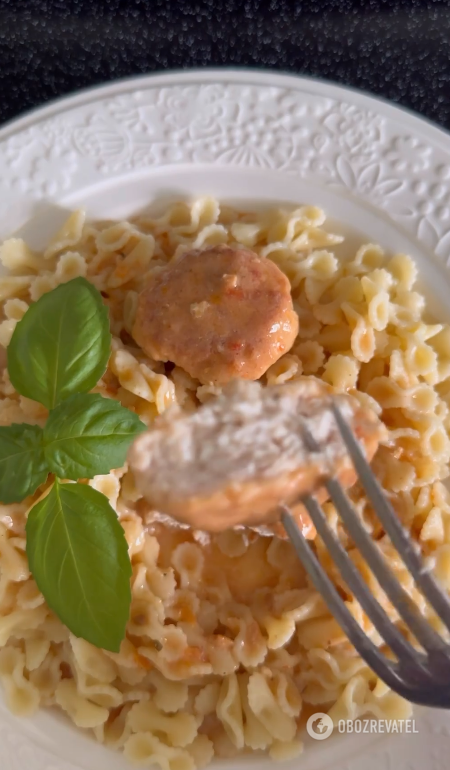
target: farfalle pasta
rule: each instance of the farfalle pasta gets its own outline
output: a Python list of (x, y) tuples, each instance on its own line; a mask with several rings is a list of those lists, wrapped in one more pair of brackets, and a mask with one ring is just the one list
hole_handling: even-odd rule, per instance
[[(92, 487), (106, 495), (124, 529), (132, 565), (132, 602), (127, 634), (118, 654), (101, 650), (72, 635), (46, 605), (27, 567), (25, 529), (28, 511), (43, 491), (21, 503), (0, 506), (0, 680), (8, 706), (18, 715), (31, 715), (40, 707), (57, 707), (76, 725), (107, 746), (122, 751), (130, 762), (172, 770), (201, 770), (216, 756), (231, 757), (242, 751), (267, 751), (273, 760), (291, 759), (303, 751), (301, 735), (307, 713), (326, 710), (334, 719), (352, 719), (367, 714), (394, 719), (408, 717), (411, 706), (390, 691), (360, 659), (304, 573), (289, 542), (241, 528), (212, 536), (180, 526), (148, 509), (137, 490), (127, 466), (88, 481)], [(450, 459), (450, 327), (427, 317), (424, 299), (415, 289), (417, 267), (406, 254), (387, 254), (376, 244), (362, 244), (355, 254), (346, 253), (342, 237), (327, 230), (324, 211), (314, 206), (265, 210), (257, 213), (225, 207), (211, 197), (169, 206), (158, 216), (144, 214), (130, 221), (89, 223), (83, 211), (74, 212), (42, 253), (35, 253), (18, 237), (0, 246), (0, 259), (8, 274), (0, 278), (0, 345), (4, 349), (30, 304), (59, 284), (83, 275), (99, 289), (109, 309), (113, 342), (108, 368), (94, 390), (134, 410), (147, 425), (175, 403), (188, 412), (220, 394), (221, 386), (202, 384), (179, 367), (151, 360), (131, 337), (139, 294), (150, 275), (187, 250), (218, 244), (247, 247), (277, 264), (289, 279), (300, 330), (292, 348), (269, 368), (261, 382), (280, 385), (309, 374), (322, 378), (337, 392), (348, 392), (376, 411), (387, 427), (388, 439), (375, 456), (374, 467), (402, 523), (408, 528), (443, 584), (450, 589), (450, 497), (444, 485)], [(382, 530), (358, 484), (349, 492), (359, 515), (422, 614), (437, 623)], [(0, 425), (22, 422), (43, 425), (48, 415), (44, 407), (16, 393), (4, 368), (0, 380)], [(394, 622), (399, 619), (344, 531), (333, 504), (324, 503), (326, 518)], [(381, 640), (337, 573), (319, 538), (313, 546), (355, 618), (377, 645)]]

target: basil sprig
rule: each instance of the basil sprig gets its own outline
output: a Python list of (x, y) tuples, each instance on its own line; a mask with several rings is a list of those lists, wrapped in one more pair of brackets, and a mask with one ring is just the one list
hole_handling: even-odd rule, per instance
[(104, 373), (110, 353), (111, 339), (107, 311), (97, 290), (85, 278), (76, 278), (46, 294), (30, 307), (16, 327), (7, 351), (8, 369), (11, 382), (20, 394), (44, 404), (50, 411), (45, 428), (22, 423), (0, 428), (0, 503), (19, 502), (37, 490), (53, 473), (56, 478), (48, 494), (30, 509), (26, 527), (28, 560), (33, 577), (50, 607), (73, 633), (99, 647), (117, 652), (124, 637), (131, 604), (130, 580), (131, 567), (126, 540), (116, 514), (103, 494), (83, 483), (61, 483), (60, 479), (77, 481), (103, 474), (123, 465), (130, 442), (146, 427), (134, 413), (102, 395), (88, 393)]
[(46, 481), (48, 474), (48, 468), (43, 449), (43, 431), (39, 426), (24, 424), (15, 424), (5, 427), (0, 427), (0, 501), (5, 504), (19, 502), (32, 493), (42, 484)]
[(7, 351), (8, 369), (12, 384), (19, 393), (52, 408), (72, 394), (88, 391), (93, 388), (104, 372), (110, 355), (111, 341), (107, 309), (104, 305), (100, 293), (85, 279), (81, 277), (72, 280), (43, 295), (36, 303), (32, 304), (20, 322), (16, 327)]
[(58, 476), (74, 480), (82, 478), (91, 478), (95, 475), (108, 473), (113, 468), (119, 468), (124, 464), (128, 448), (133, 438), (145, 428), (138, 416), (115, 401), (96, 394), (78, 394), (69, 398), (50, 412), (43, 434), (44, 452), (50, 470)]
[(96, 646), (115, 651), (119, 651), (129, 614), (131, 596), (130, 583), (131, 567), (125, 535), (115, 512), (104, 495), (87, 485), (76, 483), (61, 484), (57, 479), (49, 494), (32, 508), (26, 524), (27, 552), (30, 569), (49, 606), (75, 635), (82, 637)]

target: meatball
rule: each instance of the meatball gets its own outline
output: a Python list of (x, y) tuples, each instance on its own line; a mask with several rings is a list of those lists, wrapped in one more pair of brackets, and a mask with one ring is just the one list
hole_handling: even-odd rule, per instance
[[(303, 506), (296, 505), (303, 496), (317, 491), (324, 500), (323, 479), (335, 474), (344, 486), (351, 486), (356, 480), (355, 472), (338, 429), (332, 409), (329, 388), (314, 377), (304, 377), (293, 383), (263, 388), (259, 383), (237, 381), (227, 386), (221, 396), (205, 404), (192, 414), (166, 412), (156, 421), (152, 429), (136, 438), (129, 454), (129, 462), (137, 487), (151, 507), (199, 530), (215, 532), (239, 525), (269, 528), (274, 534), (285, 535), (279, 519), (279, 504), (294, 505), (293, 514), (304, 532), (313, 538), (314, 530)], [(384, 427), (373, 412), (363, 409), (354, 397), (342, 394), (335, 397), (334, 401), (361, 442), (369, 459), (374, 455), (379, 442), (385, 435)], [(311, 448), (308, 436), (313, 436), (317, 447)]]
[(223, 245), (187, 252), (152, 278), (149, 284), (140, 295), (132, 334), (139, 346), (153, 359), (173, 362), (203, 383), (223, 384), (237, 377), (252, 380), (260, 378), (272, 364), (291, 348), (298, 331), (298, 317), (293, 308), (288, 279), (273, 262), (243, 248), (233, 248)]

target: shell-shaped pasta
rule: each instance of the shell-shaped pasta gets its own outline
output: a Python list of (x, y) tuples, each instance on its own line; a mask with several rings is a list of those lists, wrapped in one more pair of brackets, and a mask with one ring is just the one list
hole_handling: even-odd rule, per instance
[(162, 676), (157, 670), (149, 672), (149, 680), (156, 688), (153, 698), (153, 702), (158, 709), (164, 713), (171, 714), (181, 711), (186, 704), (188, 697), (188, 688), (187, 684), (183, 682), (169, 681)]
[(104, 723), (108, 719), (109, 713), (107, 708), (96, 705), (80, 694), (77, 688), (76, 682), (72, 679), (65, 679), (58, 684), (55, 694), (55, 701), (68, 715), (77, 726), (83, 728), (93, 728)]
[(33, 671), (37, 669), (41, 666), (49, 651), (50, 647), (50, 640), (42, 635), (38, 635), (24, 640), (25, 658), (25, 665), (28, 671)]
[(300, 693), (291, 676), (285, 673), (277, 671), (273, 673), (272, 686), (271, 688), (275, 695), (278, 703), (282, 711), (290, 717), (299, 717), (302, 707), (302, 699)]
[(216, 710), (221, 687), (218, 681), (214, 681), (204, 686), (197, 695), (194, 702), (194, 707), (195, 713), (204, 716), (214, 713)]
[(110, 684), (104, 684), (87, 674), (79, 668), (77, 662), (74, 662), (73, 668), (76, 679), (77, 691), (80, 695), (86, 698), (89, 702), (105, 708), (109, 710), (117, 708), (123, 704), (125, 699), (122, 691)]
[(114, 473), (96, 476), (88, 482), (91, 487), (100, 492), (106, 496), (111, 506), (115, 509), (117, 508), (118, 497), (120, 492), (120, 480)]
[(17, 276), (8, 275), (6, 276), (2, 276), (0, 282), (0, 302), (13, 298), (27, 297), (30, 286), (33, 286), (38, 279), (31, 275)]
[(382, 413), (382, 409), (378, 402), (368, 394), (360, 391), (361, 390), (354, 390), (351, 394), (358, 400), (362, 407), (373, 411), (376, 415), (380, 417)]
[(16, 326), (18, 321), (14, 319), (6, 319), (0, 323), (0, 344), (3, 348), (7, 348), (10, 342)]
[(31, 283), (29, 293), (32, 301), (35, 302), (45, 294), (53, 290), (58, 284), (55, 274), (49, 273), (42, 273), (33, 279)]
[(110, 718), (107, 723), (100, 725), (94, 729), (94, 733), (98, 741), (104, 743), (109, 747), (117, 750), (123, 749), (124, 745), (132, 733), (131, 728), (128, 722), (128, 714), (133, 705), (129, 704), (125, 704), (119, 711), (119, 713)]
[(417, 465), (413, 465), (408, 461), (398, 459), (382, 447), (376, 461), (376, 466), (379, 472), (381, 482), (386, 489), (395, 492), (404, 492), (408, 491), (413, 487), (417, 473)]
[[(339, 323), (341, 324), (328, 325), (322, 328), (315, 342), (315, 344), (319, 343), (322, 349), (322, 355), (324, 358), (324, 349), (331, 353), (343, 352), (350, 349), (351, 329), (345, 323)], [(300, 359), (302, 357), (299, 352)]]
[(195, 765), (193, 757), (185, 750), (169, 746), (160, 741), (155, 735), (146, 732), (133, 735), (125, 742), (124, 749), (125, 758), (132, 763), (142, 765), (149, 767), (157, 767), (161, 770), (195, 770)]
[(408, 402), (408, 396), (407, 392), (391, 379), (385, 376), (375, 377), (367, 384), (367, 392), (374, 400), (378, 402), (383, 409), (389, 409), (406, 407)]
[(402, 254), (397, 254), (388, 262), (388, 269), (395, 281), (396, 287), (399, 291), (410, 291), (413, 287), (417, 278), (418, 270), (413, 260), (408, 255)]
[(29, 248), (23, 239), (17, 238), (11, 238), (0, 244), (0, 261), (5, 268), (13, 273), (16, 271), (21, 272), (30, 270), (37, 273), (42, 269), (44, 264), (42, 256), (35, 253)]
[(230, 231), (232, 236), (236, 242), (250, 248), (255, 245), (261, 232), (261, 225), (256, 223), (235, 222), (231, 224)]
[(98, 231), (95, 238), (97, 250), (100, 252), (112, 253), (119, 252), (133, 239), (133, 245), (139, 237), (138, 232), (132, 224), (126, 221), (122, 221), (110, 225)]
[(297, 725), (295, 719), (284, 713), (281, 707), (271, 689), (265, 677), (260, 672), (255, 672), (250, 675), (248, 686), (248, 698), (250, 707), (255, 715), (274, 739), (284, 742), (293, 740), (297, 730)]
[(350, 269), (355, 268), (362, 273), (370, 272), (380, 267), (384, 263), (385, 257), (383, 249), (379, 246), (375, 244), (363, 244), (358, 250), (353, 260), (350, 264)]
[(353, 354), (357, 361), (364, 362), (370, 361), (374, 355), (376, 343), (373, 327), (366, 322), (363, 318), (360, 318), (356, 324), (351, 336), (351, 347)]
[(141, 733), (145, 732), (154, 733), (164, 736), (166, 742), (170, 745), (176, 747), (184, 747), (191, 743), (196, 737), (199, 724), (199, 719), (185, 712), (175, 713), (166, 713), (162, 711), (153, 703), (149, 701), (144, 701), (139, 703), (134, 704), (128, 716), (128, 721), (131, 728), (134, 733)]
[(299, 319), (299, 329), (298, 336), (300, 340), (315, 340), (320, 332), (321, 328), (321, 324), (315, 317), (311, 307), (305, 307), (294, 301), (294, 307)]
[(344, 653), (339, 654), (336, 649), (332, 652), (319, 648), (308, 650), (307, 657), (308, 661), (311, 667), (310, 677), (321, 683), (324, 688), (331, 688), (344, 684), (361, 671), (367, 667), (364, 661), (358, 657), (349, 656)]
[(358, 361), (351, 357), (339, 354), (330, 356), (324, 367), (323, 379), (327, 382), (338, 392), (344, 392), (350, 389), (356, 388), (358, 378), (359, 368)]
[(267, 370), (266, 375), (268, 385), (276, 385), (285, 383), (297, 376), (302, 374), (302, 363), (297, 356), (291, 354), (287, 354), (283, 356)]
[(168, 407), (175, 403), (175, 387), (173, 382), (165, 375), (156, 373), (145, 364), (140, 364), (139, 369), (150, 388), (151, 396), (149, 400), (155, 403), (158, 414), (162, 414)]
[(122, 348), (118, 348), (112, 352), (109, 365), (112, 372), (115, 374), (123, 388), (148, 401), (154, 401), (154, 397), (151, 388), (139, 366), (137, 359), (128, 351)]
[(271, 746), (273, 739), (272, 735), (258, 718), (250, 706), (248, 695), (249, 674), (243, 674), (238, 676), (239, 689), (244, 719), (244, 737), (245, 745), (254, 750), (264, 750)]
[(419, 376), (433, 375), (437, 370), (437, 355), (435, 351), (431, 346), (424, 342), (417, 342), (410, 339), (408, 342), (405, 357), (406, 365), (411, 372)]
[(316, 340), (307, 340), (296, 345), (295, 350), (296, 354), (300, 361), (302, 372), (305, 374), (316, 374), (323, 365), (325, 358), (324, 348)]
[(13, 298), (6, 301), (4, 305), (4, 312), (7, 319), (18, 321), (23, 317), (29, 306), (26, 302), (18, 298)]
[(60, 256), (57, 261), (55, 273), (57, 284), (65, 283), (77, 277), (85, 277), (87, 273), (87, 264), (85, 258), (77, 252), (67, 251)]
[(329, 302), (315, 304), (313, 307), (313, 315), (319, 323), (326, 325), (339, 325), (342, 320), (342, 312), (343, 308), (340, 300), (334, 300)]
[(11, 537), (4, 526), (0, 524), (0, 546), (1, 572), (10, 580), (14, 582), (19, 582), (27, 580), (30, 576), (29, 568), (25, 552), (25, 540)]
[(71, 249), (77, 245), (81, 239), (85, 220), (85, 212), (82, 208), (71, 214), (50, 241), (44, 253), (44, 259), (49, 260), (61, 252)]
[(186, 751), (190, 754), (194, 761), (196, 770), (201, 770), (208, 765), (212, 761), (214, 754), (214, 746), (211, 740), (205, 734), (198, 734), (192, 743), (187, 746)]
[(198, 585), (201, 579), (204, 565), (204, 557), (201, 548), (195, 543), (181, 543), (181, 544), (174, 549), (172, 556), (171, 563), (179, 577), (181, 586), (188, 588), (192, 586), (194, 587)]
[(334, 300), (338, 300), (341, 304), (345, 302), (356, 305), (359, 305), (364, 302), (365, 296), (363, 280), (369, 281), (369, 279), (360, 279), (356, 276), (348, 275), (340, 278), (331, 288), (331, 294)]
[(300, 263), (300, 269), (303, 273), (305, 278), (311, 278), (317, 281), (327, 281), (335, 275), (338, 269), (339, 264), (337, 259), (332, 252), (324, 250), (319, 251), (314, 251)]
[(113, 661), (105, 655), (103, 651), (82, 639), (71, 635), (70, 642), (75, 660), (79, 669), (89, 676), (101, 683), (106, 684), (113, 682), (117, 675), (117, 670)]
[[(413, 709), (412, 704), (403, 698), (398, 694), (384, 688), (379, 679), (375, 687), (367, 696), (366, 705), (367, 713), (372, 714), (377, 718), (392, 719), (400, 721), (410, 719), (412, 714)], [(383, 687), (378, 687), (379, 682)]]
[(204, 227), (198, 234), (193, 243), (193, 248), (202, 248), (208, 246), (212, 246), (227, 243), (228, 235), (226, 228), (218, 224), (211, 224)]
[(367, 274), (367, 278), (377, 287), (379, 291), (390, 291), (393, 287), (394, 282), (392, 276), (388, 270), (382, 267), (373, 270)]
[(336, 725), (341, 720), (353, 720), (363, 713), (370, 691), (369, 683), (366, 677), (359, 674), (350, 679), (344, 688), (342, 693), (327, 713)]
[(223, 679), (216, 708), (216, 713), (232, 743), (239, 749), (244, 748), (244, 736), (242, 707), (237, 676), (232, 674)]
[(267, 634), (267, 648), (273, 650), (278, 649), (286, 645), (295, 633), (295, 622), (294, 618), (288, 615), (284, 615), (280, 618), (268, 616), (262, 619), (262, 623)]
[(132, 246), (131, 250), (121, 260), (120, 258), (107, 280), (107, 287), (110, 289), (116, 289), (140, 277), (147, 272), (155, 250), (155, 242), (153, 236), (149, 235), (140, 235), (137, 240), (136, 244)]
[(14, 610), (0, 618), (0, 647), (5, 645), (11, 636), (15, 636), (20, 638), (21, 634), (25, 631), (39, 627), (48, 613), (47, 607), (42, 605), (32, 609), (21, 610)]
[(385, 330), (389, 322), (390, 314), (390, 301), (388, 293), (385, 291), (380, 291), (375, 294), (368, 304), (367, 314), (368, 316), (368, 321), (370, 325), (374, 330), (379, 331)]
[(139, 295), (137, 291), (130, 290), (126, 292), (123, 308), (123, 325), (126, 331), (131, 334), (133, 328), (137, 310), (138, 300)]
[(0, 652), (0, 679), (4, 692), (6, 701), (8, 706), (13, 713), (19, 716), (29, 716), (35, 713), (40, 703), (40, 697), (39, 690), (30, 683), (26, 678), (24, 674), (25, 662), (25, 656), (20, 650), (14, 647), (4, 647)]
[(435, 545), (440, 545), (444, 542), (445, 532), (441, 509), (435, 507), (430, 510), (422, 527), (419, 536), (421, 541), (426, 542), (431, 542)]

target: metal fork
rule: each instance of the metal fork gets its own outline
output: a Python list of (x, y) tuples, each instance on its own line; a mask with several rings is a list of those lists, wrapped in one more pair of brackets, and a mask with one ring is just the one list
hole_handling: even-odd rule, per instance
[[(398, 581), (376, 544), (365, 530), (345, 491), (336, 479), (329, 478), (325, 485), (348, 533), (393, 606), (421, 647), (417, 648), (402, 634), (370, 591), (357, 568), (328, 525), (324, 512), (316, 500), (309, 495), (302, 500), (318, 532), (351, 592), (396, 658), (392, 661), (371, 641), (350, 612), (307, 541), (300, 532), (287, 506), (282, 506), (282, 523), (315, 588), (320, 592), (331, 612), (359, 654), (379, 677), (392, 689), (413, 703), (435, 707), (450, 708), (450, 646), (419, 612), (416, 606)], [(379, 520), (420, 590), (442, 622), (450, 630), (450, 601), (448, 595), (438, 584), (425, 565), (418, 548), (400, 522), (373, 473), (356, 438), (337, 407), (333, 406), (336, 422), (360, 480)], [(307, 439), (312, 449), (318, 449), (314, 439), (308, 434)]]

